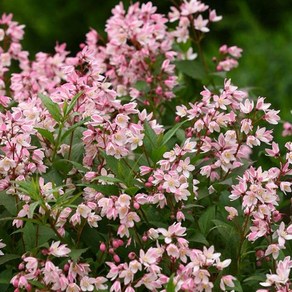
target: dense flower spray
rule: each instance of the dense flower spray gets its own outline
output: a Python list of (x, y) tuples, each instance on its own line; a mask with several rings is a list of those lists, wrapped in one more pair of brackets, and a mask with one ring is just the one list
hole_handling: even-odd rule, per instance
[[(0, 23), (0, 206), (1, 213), (0, 276), (11, 291), (64, 291), (68, 292), (89, 291), (131, 292), (136, 291), (246, 291), (290, 291), (292, 225), (289, 216), (291, 185), (292, 144), (288, 141), (284, 146), (274, 140), (274, 128), (280, 121), (279, 111), (273, 109), (263, 96), (254, 98), (250, 92), (237, 88), (226, 74), (237, 66), (243, 50), (235, 46), (222, 45), (219, 50), (220, 57), (213, 58), (215, 65), (205, 60), (202, 42), (214, 23), (223, 19), (211, 8), (199, 0), (175, 1), (168, 15), (161, 14), (151, 2), (131, 5), (126, 9), (122, 3), (116, 6), (106, 24), (107, 37), (104, 41), (94, 29), (90, 29), (76, 56), (71, 56), (64, 44), (57, 44), (53, 54), (40, 52), (30, 58), (21, 45), (25, 27), (12, 20), (12, 15), (3, 14)], [(283, 137), (291, 135), (291, 125), (287, 121), (284, 125)], [(19, 69), (13, 73), (13, 61), (18, 61)], [(192, 78), (192, 93), (185, 89)], [(225, 71), (211, 75), (212, 64), (214, 71)], [(219, 81), (211, 76), (224, 76)]]

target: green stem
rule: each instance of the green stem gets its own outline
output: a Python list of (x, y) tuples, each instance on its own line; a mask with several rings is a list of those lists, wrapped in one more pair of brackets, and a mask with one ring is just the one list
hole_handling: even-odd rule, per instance
[(64, 126), (63, 123), (60, 123), (59, 128), (58, 134), (54, 150), (52, 156), (52, 161), (54, 161), (57, 151), (60, 145), (61, 136), (62, 132)]

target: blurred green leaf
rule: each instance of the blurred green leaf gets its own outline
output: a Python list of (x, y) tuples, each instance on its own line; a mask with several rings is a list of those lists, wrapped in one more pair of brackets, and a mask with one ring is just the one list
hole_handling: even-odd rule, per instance
[(60, 122), (62, 120), (62, 116), (60, 110), (59, 105), (55, 103), (47, 96), (40, 93), (39, 95), (38, 95), (46, 109), (47, 109), (55, 121)]

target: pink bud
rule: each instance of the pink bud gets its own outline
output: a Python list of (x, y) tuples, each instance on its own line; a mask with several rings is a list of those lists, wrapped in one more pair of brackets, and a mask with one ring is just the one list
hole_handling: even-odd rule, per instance
[(116, 263), (120, 263), (120, 258), (116, 253), (113, 257), (113, 258)]
[(258, 259), (263, 257), (265, 253), (264, 252), (264, 251), (259, 249), (259, 250), (256, 251), (256, 256)]
[(121, 239), (116, 240), (118, 241), (119, 245), (119, 246), (123, 246), (124, 245), (124, 241)]
[(109, 251), (110, 254), (114, 254), (114, 249), (112, 248), (110, 248)]
[(112, 245), (114, 248), (118, 248), (120, 246), (118, 240), (113, 240)]
[(133, 205), (136, 210), (138, 210), (140, 207), (139, 203), (135, 202)]
[(142, 239), (145, 243), (148, 239), (149, 238), (145, 235), (144, 236), (143, 234)]
[(48, 252), (49, 253), (47, 249), (44, 249), (40, 252), (42, 252), (42, 254), (46, 256), (47, 254), (48, 256)]
[(63, 269), (64, 271), (68, 271), (70, 266), (68, 265), (70, 264), (65, 264)]
[(145, 185), (147, 187), (152, 187), (152, 183), (148, 182), (146, 182)]
[(272, 215), (273, 215), (273, 219), (275, 222), (279, 222), (282, 218), (282, 214), (278, 211), (276, 211), (278, 210), (274, 211)]
[(186, 219), (185, 218), (184, 214), (180, 211), (178, 211), (176, 215), (176, 216), (177, 221), (181, 221)]
[(18, 265), (18, 269), (21, 270), (23, 270), (25, 266), (23, 265), (25, 264), (21, 263)]
[(180, 122), (180, 118), (181, 117), (177, 116), (176, 115), (175, 122)]
[(262, 264), (262, 262), (261, 261), (257, 261), (256, 264), (259, 268)]
[(28, 292), (32, 291), (32, 287), (31, 284), (28, 283), (25, 287)]
[(136, 256), (137, 255), (133, 252), (131, 252), (128, 254), (128, 258), (131, 260), (134, 260)]
[(187, 132), (186, 136), (188, 137), (186, 138), (191, 138), (193, 136), (192, 132)]
[(19, 284), (19, 280), (17, 278), (13, 280), (12, 285), (16, 288), (17, 288)]
[(100, 245), (100, 250), (101, 252), (105, 252), (106, 251), (106, 247), (105, 243), (102, 242)]
[(161, 87), (159, 86), (158, 86), (155, 91), (157, 95), (161, 95), (163, 92)]

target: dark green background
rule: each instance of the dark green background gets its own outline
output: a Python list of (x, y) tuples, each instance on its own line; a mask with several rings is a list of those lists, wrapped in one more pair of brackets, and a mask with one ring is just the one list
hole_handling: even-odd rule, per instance
[[(242, 47), (244, 51), (239, 68), (234, 70), (231, 75), (233, 82), (243, 87), (252, 87), (256, 95), (267, 96), (275, 108), (281, 109), (283, 118), (291, 120), (290, 112), (292, 105), (291, 97), (292, 85), (292, 1), (284, 0), (263, 1), (259, 0), (215, 0), (204, 2), (217, 9), (218, 14), (223, 15), (223, 21), (213, 24), (203, 44), (205, 50), (212, 56), (221, 44), (236, 45)], [(46, 0), (0, 0), (0, 10), (4, 12), (13, 12), (15, 20), (26, 25), (26, 34), (23, 43), (25, 49), (30, 51), (31, 55), (39, 51), (52, 52), (56, 42), (67, 42), (69, 50), (73, 53), (77, 51), (79, 45), (84, 39), (85, 34), (90, 27), (95, 28), (102, 34), (106, 20), (111, 14), (111, 8), (120, 1), (114, 0)], [(159, 7), (159, 11), (166, 12), (171, 1), (165, 0), (154, 0), (153, 3)], [(130, 1), (124, 1), (127, 6)]]

